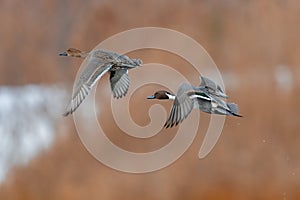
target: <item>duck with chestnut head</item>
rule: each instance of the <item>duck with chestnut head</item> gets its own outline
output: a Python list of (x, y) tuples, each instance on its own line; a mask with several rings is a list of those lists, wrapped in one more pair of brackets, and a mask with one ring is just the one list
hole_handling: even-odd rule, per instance
[[(195, 87), (190, 85), (186, 83), (180, 84), (180, 86), (176, 95), (164, 90), (158, 91), (153, 94), (155, 95), (148, 96), (147, 99), (172, 100), (173, 100), (173, 105), (170, 112), (169, 116), (164, 126), (165, 128), (176, 126), (184, 120), (189, 115), (193, 108), (211, 114), (225, 115), (229, 115), (239, 117), (243, 117), (238, 114), (238, 108), (237, 104), (233, 103), (228, 103), (219, 97), (222, 96), (228, 98), (228, 97), (223, 91), (217, 91), (219, 87), (213, 87), (208, 89), (205, 85)], [(213, 82), (216, 86), (218, 85)]]

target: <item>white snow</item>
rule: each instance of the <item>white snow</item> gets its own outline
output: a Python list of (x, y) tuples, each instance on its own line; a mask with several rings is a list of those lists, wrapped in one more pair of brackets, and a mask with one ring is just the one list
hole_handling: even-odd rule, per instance
[(57, 120), (62, 118), (61, 114), (64, 108), (64, 105), (66, 93), (62, 87), (54, 86), (31, 85), (17, 87), (9, 86), (0, 87), (0, 167), (0, 183), (5, 180), (6, 175), (12, 166), (16, 165), (25, 164), (40, 152), (50, 146), (54, 141), (56, 134), (56, 127)]

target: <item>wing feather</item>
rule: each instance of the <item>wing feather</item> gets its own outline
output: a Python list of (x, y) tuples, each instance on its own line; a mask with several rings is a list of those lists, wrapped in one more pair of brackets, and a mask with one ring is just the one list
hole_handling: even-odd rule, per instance
[(111, 88), (113, 95), (114, 98), (120, 98), (126, 95), (128, 91), (129, 87), (130, 81), (128, 74), (128, 70), (126, 69), (118, 69), (114, 71), (111, 71), (110, 74), (110, 78)]
[(75, 89), (73, 93), (72, 98), (66, 109), (65, 113), (62, 115), (67, 116), (73, 113), (79, 106), (90, 92), (92, 88), (95, 84), (105, 73), (111, 69), (112, 65), (113, 64), (105, 63), (101, 60), (96, 58), (89, 58), (89, 59), (86, 66), (81, 73), (81, 74), (78, 80), (77, 80)]
[(192, 89), (193, 91), (193, 87), (185, 83), (183, 83), (179, 88), (178, 92), (175, 99), (168, 118), (164, 126), (167, 128), (172, 127), (177, 125), (181, 122), (189, 115), (193, 108), (194, 103), (194, 99), (190, 98), (188, 94)]

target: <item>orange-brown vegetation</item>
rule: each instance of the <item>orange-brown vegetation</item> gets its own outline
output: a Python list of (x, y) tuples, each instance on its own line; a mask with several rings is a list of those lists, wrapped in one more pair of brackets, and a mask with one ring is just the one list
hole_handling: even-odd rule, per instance
[[(74, 127), (72, 120), (64, 118), (62, 123), (68, 124), (69, 129), (61, 129), (57, 127), (58, 132), (68, 130), (63, 137), (59, 137), (49, 150), (41, 154), (25, 166), (20, 166), (13, 168), (0, 188), (0, 199), (52, 199), (213, 199), (300, 199), (300, 162), (299, 151), (300, 139), (299, 130), (300, 86), (299, 79), (300, 53), (299, 36), (300, 2), (296, 0), (263, 0), (241, 1), (233, 0), (145, 1), (132, 0), (70, 1), (53, 0), (39, 1), (16, 1), (2, 0), (0, 4), (0, 19), (1, 23), (0, 40), (0, 85), (46, 84), (65, 83), (71, 85), (81, 61), (77, 59), (69, 59), (58, 57), (58, 53), (70, 47), (76, 47), (83, 50), (89, 50), (101, 41), (112, 35), (132, 28), (146, 26), (156, 26), (174, 29), (190, 36), (204, 46), (216, 63), (223, 74), (232, 73), (238, 78), (238, 85), (232, 88), (226, 88), (232, 101), (239, 103), (241, 114), (245, 116), (243, 119), (227, 118), (222, 136), (213, 151), (204, 160), (199, 160), (197, 156), (204, 132), (200, 131), (191, 147), (180, 159), (170, 166), (159, 171), (146, 174), (127, 174), (113, 170), (103, 165), (91, 156), (81, 143)], [(109, 115), (100, 117), (111, 130), (111, 139), (122, 146), (143, 151), (144, 140), (129, 141), (115, 125)], [(285, 65), (292, 75), (293, 84), (288, 90), (282, 91), (274, 77), (275, 71), (279, 65)], [(132, 110), (134, 118), (141, 124), (148, 124), (148, 116), (138, 117), (147, 111), (152, 102), (139, 104)], [(180, 69), (180, 63), (170, 61), (165, 54), (160, 57), (150, 51), (141, 54), (144, 61), (151, 62), (155, 59)], [(149, 148), (160, 146), (174, 137), (171, 129), (161, 135), (159, 141), (154, 139)], [(151, 95), (155, 87), (148, 90), (140, 96)], [(203, 120), (207, 121), (208, 115), (204, 114)], [(198, 84), (196, 75), (193, 80)], [(105, 108), (103, 113), (109, 112)], [(140, 101), (145, 101), (141, 96)]]

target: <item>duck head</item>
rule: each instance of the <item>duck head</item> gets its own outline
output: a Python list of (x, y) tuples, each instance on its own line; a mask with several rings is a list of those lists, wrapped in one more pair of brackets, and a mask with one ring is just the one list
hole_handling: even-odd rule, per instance
[(68, 50), (59, 54), (59, 56), (68, 56), (75, 57), (79, 57), (83, 58), (86, 57), (87, 53), (83, 52), (80, 50), (73, 48), (69, 48)]
[(162, 90), (160, 91), (158, 91), (153, 94), (155, 95), (148, 96), (147, 99), (158, 99), (165, 100), (169, 99), (173, 100), (175, 99), (175, 95), (168, 92), (169, 91)]

